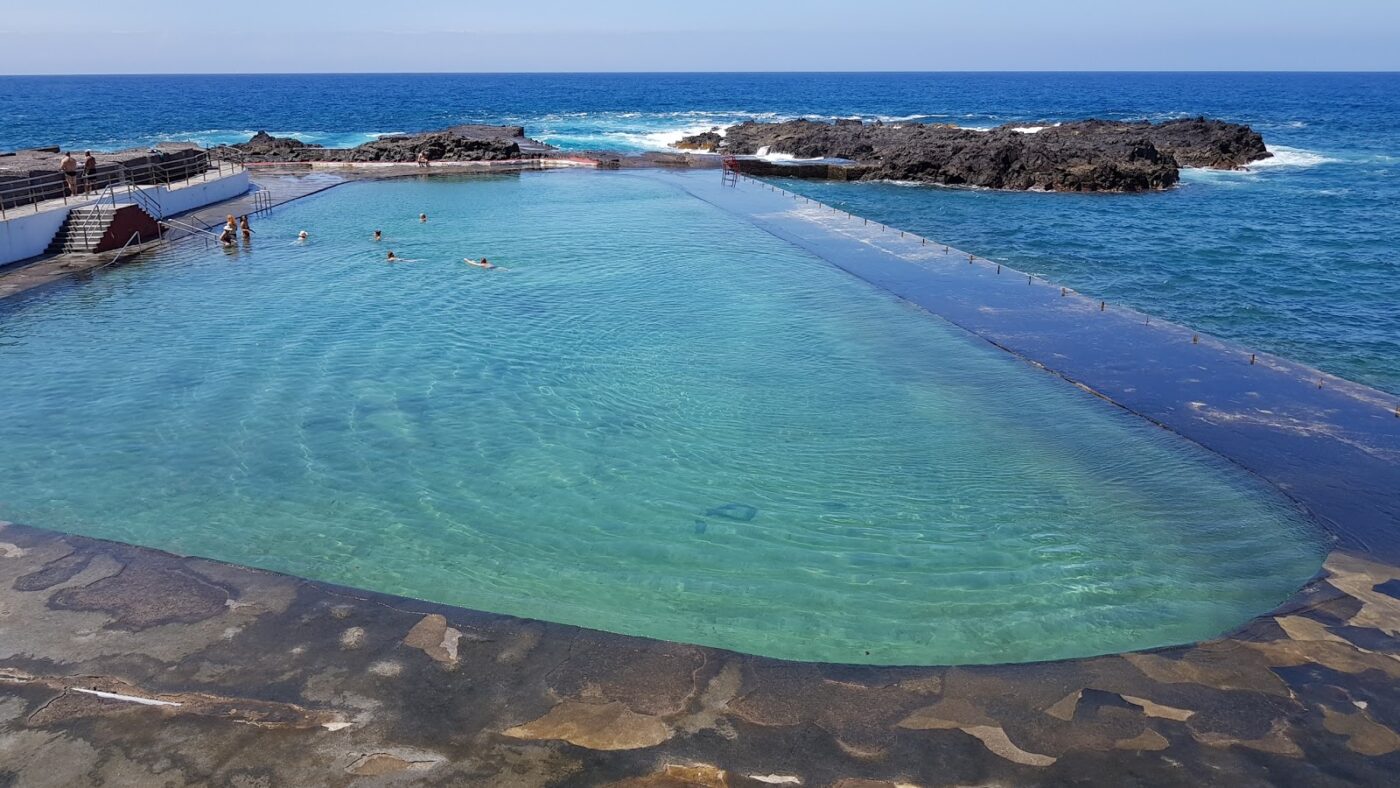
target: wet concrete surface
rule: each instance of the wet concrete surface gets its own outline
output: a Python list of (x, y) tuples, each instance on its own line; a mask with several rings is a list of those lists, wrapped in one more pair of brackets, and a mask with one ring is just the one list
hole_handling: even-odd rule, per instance
[(128, 785), (883, 785), (1084, 784), (1387, 785), (1400, 768), (1400, 600), (1383, 590), (1400, 579), (1400, 568), (1344, 553), (1330, 555), (1324, 573), (1287, 606), (1224, 639), (1160, 651), (1051, 663), (988, 667), (892, 668), (793, 663), (446, 607), (10, 524), (0, 531), (0, 784), (23, 786)]

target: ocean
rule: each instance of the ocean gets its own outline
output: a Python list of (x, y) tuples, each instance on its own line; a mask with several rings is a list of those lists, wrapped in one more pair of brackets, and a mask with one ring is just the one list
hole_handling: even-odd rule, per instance
[(1186, 171), (1179, 189), (1146, 195), (1026, 194), (895, 184), (790, 183), (786, 186), (883, 222), (933, 237), (1078, 289), (1366, 384), (1400, 394), (1400, 256), (1394, 244), (1400, 225), (1400, 74), (1224, 73), (940, 73), (850, 74), (779, 73), (775, 74), (511, 74), (0, 77), (0, 150), (55, 144), (75, 148), (117, 149), (166, 140), (192, 140), (205, 144), (241, 141), (260, 129), (327, 145), (354, 145), (385, 133), (420, 131), (465, 122), (519, 124), (532, 136), (566, 149), (660, 150), (680, 136), (744, 120), (863, 118), (985, 128), (1007, 123), (1035, 127), (1086, 117), (1159, 120), (1202, 115), (1249, 124), (1262, 134), (1275, 157), (1244, 172)]

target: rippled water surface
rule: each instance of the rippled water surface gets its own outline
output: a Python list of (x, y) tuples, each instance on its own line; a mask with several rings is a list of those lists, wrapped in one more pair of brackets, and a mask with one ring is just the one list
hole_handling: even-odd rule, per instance
[[(1309, 525), (1267, 488), (1223, 461), (1006, 355), (739, 220), (653, 180), (631, 174), (550, 173), (351, 184), (290, 205), (257, 223), (253, 246), (232, 253), (187, 243), (81, 282), (0, 303), (0, 517), (469, 607), (794, 659), (879, 663), (978, 663), (1063, 658), (1212, 637), (1281, 602), (1319, 567), (1322, 544)], [(485, 254), (509, 270), (481, 271), (460, 261)], [(388, 248), (412, 262), (385, 264)]]
[(34, 144), (113, 149), (178, 138), (210, 144), (244, 141), (258, 128), (328, 146), (355, 145), (385, 133), (418, 131), (467, 122), (521, 124), (529, 134), (566, 149), (657, 150), (689, 134), (746, 120), (862, 118), (887, 122), (950, 123), (979, 129), (1004, 124), (1032, 127), (1089, 117), (1155, 121), (1203, 115), (1251, 125), (1279, 155), (1250, 174), (1187, 172), (1182, 188), (1163, 194), (1132, 196), (1034, 195), (856, 184), (816, 187), (820, 196), (857, 212), (1095, 294), (1400, 395), (1400, 259), (1393, 236), (1400, 225), (1400, 73), (1074, 73), (390, 74), (0, 77), (0, 151)]

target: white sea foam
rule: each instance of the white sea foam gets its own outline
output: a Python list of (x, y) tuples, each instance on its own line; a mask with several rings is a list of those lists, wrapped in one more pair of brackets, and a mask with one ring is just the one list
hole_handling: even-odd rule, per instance
[(1301, 168), (1333, 163), (1339, 160), (1314, 152), (1285, 146), (1269, 146), (1268, 149), (1274, 156), (1248, 164), (1246, 169), (1253, 170), (1288, 167)]
[(1272, 153), (1272, 157), (1251, 163), (1239, 170), (1222, 170), (1207, 168), (1182, 168), (1182, 180), (1198, 182), (1208, 182), (1226, 185), (1229, 181), (1258, 176), (1264, 171), (1299, 169), (1308, 168), (1325, 164), (1336, 163), (1340, 160), (1311, 151), (1283, 146), (1268, 146), (1268, 150)]
[(771, 152), (767, 146), (758, 149), (754, 157), (763, 160), (773, 162), (801, 162), (822, 161), (825, 159), (817, 158), (799, 158), (792, 154), (779, 152)]
[(1010, 131), (1028, 134), (1032, 134), (1037, 133), (1045, 129), (1060, 126), (1061, 124), (1057, 122), (1048, 126), (1044, 125), (1038, 126), (1033, 126), (1011, 127)]

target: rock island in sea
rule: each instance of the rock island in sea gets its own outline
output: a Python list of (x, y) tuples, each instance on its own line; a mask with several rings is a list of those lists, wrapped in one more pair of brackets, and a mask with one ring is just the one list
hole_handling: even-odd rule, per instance
[[(681, 151), (730, 154), (740, 157), (736, 165), (748, 174), (856, 180), (897, 180), (1015, 190), (1095, 192), (1135, 192), (1168, 189), (1177, 184), (1181, 167), (1236, 169), (1270, 156), (1261, 136), (1247, 126), (1204, 118), (1153, 123), (1082, 120), (1033, 130), (1010, 126), (979, 130), (933, 124), (889, 124), (844, 120), (829, 123), (800, 120), (769, 123), (747, 122), (680, 139), (673, 147)], [(423, 153), (431, 161), (509, 161), (518, 159), (576, 156), (527, 137), (522, 126), (463, 125), (424, 133), (387, 136), (352, 148), (326, 148), (259, 132), (250, 141), (232, 146), (247, 160), (261, 162), (412, 163)], [(710, 157), (589, 151), (581, 153), (605, 166), (716, 166)], [(811, 161), (773, 162), (755, 156), (761, 153), (779, 153)]]
[(829, 123), (800, 120), (768, 123), (747, 122), (731, 126), (722, 134), (714, 130), (677, 141), (676, 148), (752, 156), (761, 152), (788, 154), (798, 159), (840, 159), (807, 163), (742, 160), (738, 166), (749, 174), (860, 180), (898, 180), (1016, 190), (1137, 192), (1170, 188), (1178, 182), (1180, 167), (1235, 169), (1270, 156), (1261, 137), (1248, 126), (1201, 118), (1159, 123), (1086, 120), (1033, 129), (1007, 125), (984, 131), (939, 124), (867, 124), (855, 119)]

